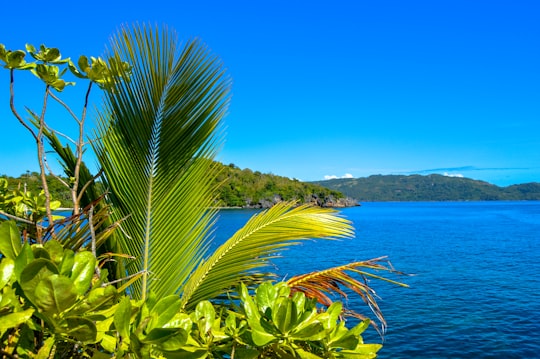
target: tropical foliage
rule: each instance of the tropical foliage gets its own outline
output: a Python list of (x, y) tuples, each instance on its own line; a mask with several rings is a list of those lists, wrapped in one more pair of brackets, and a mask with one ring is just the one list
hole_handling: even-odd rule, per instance
[[(59, 49), (27, 45), (26, 50), (36, 61), (26, 63), (24, 50), (10, 51), (0, 44), (0, 59), (11, 74), (11, 111), (36, 141), (42, 191), (37, 197), (0, 183), (0, 278), (1, 354), (8, 357), (84, 357), (259, 358), (270, 357), (295, 358), (374, 358), (380, 346), (364, 344), (360, 335), (370, 321), (363, 321), (350, 330), (345, 325), (341, 304), (321, 301), (321, 295), (311, 291), (315, 282), (344, 295), (346, 287), (360, 294), (372, 306), (374, 294), (364, 281), (358, 288), (351, 276), (356, 274), (365, 279), (369, 269), (393, 271), (376, 260), (327, 270), (320, 277), (312, 276), (309, 286), (303, 276), (273, 285), (269, 263), (279, 250), (309, 238), (352, 238), (351, 223), (332, 210), (284, 201), (252, 218), (247, 224), (213, 252), (208, 251), (215, 219), (219, 172), (214, 159), (220, 141), (220, 124), (229, 102), (229, 81), (219, 60), (197, 39), (181, 46), (173, 31), (143, 26), (121, 29), (112, 40), (106, 58), (80, 57), (76, 65), (71, 59), (62, 59)], [(46, 118), (46, 100), (39, 112), (27, 108), (28, 118), (21, 117), (14, 102), (14, 74), (28, 69), (46, 84), (44, 99), (59, 102), (74, 120), (79, 136), (74, 140), (49, 127)], [(53, 211), (57, 204), (51, 196), (45, 152), (45, 143), (59, 156), (66, 177), (51, 174), (69, 190), (73, 212), (60, 219)], [(93, 84), (103, 90), (104, 100), (96, 120), (95, 138), (90, 142), (101, 167), (99, 173), (92, 176), (82, 158), (89, 144), (83, 135), (88, 99)], [(82, 115), (76, 116), (57, 94), (72, 83), (63, 78), (67, 68), (78, 78), (90, 82)]]
[(271, 174), (264, 174), (258, 171), (253, 171), (249, 169), (241, 169), (233, 164), (226, 165), (218, 164), (219, 167), (218, 180), (221, 184), (218, 194), (219, 204), (228, 207), (260, 207), (264, 208), (269, 207), (277, 202), (284, 201), (297, 201), (300, 203), (311, 203), (322, 206), (334, 206), (339, 202), (345, 204), (351, 204), (352, 201), (347, 202), (343, 194), (337, 191), (331, 190), (322, 186), (316, 185), (285, 177)]
[[(316, 205), (332, 207), (336, 206), (355, 205), (354, 201), (346, 199), (342, 193), (317, 185), (281, 176), (253, 171), (249, 169), (241, 169), (233, 164), (225, 165), (215, 161), (217, 173), (214, 181), (218, 188), (215, 202), (215, 206), (222, 207), (235, 207), (268, 208), (278, 202), (285, 201), (298, 201), (299, 204), (312, 203)], [(39, 173), (33, 172), (28, 172), (16, 178), (5, 176), (0, 176), (5, 178), (11, 187), (26, 187), (30, 192), (39, 193), (42, 189)], [(54, 176), (48, 175), (49, 188), (52, 198), (61, 202), (62, 207), (71, 206), (72, 199), (69, 190), (58, 181), (54, 181)], [(102, 183), (98, 182), (97, 187)]]

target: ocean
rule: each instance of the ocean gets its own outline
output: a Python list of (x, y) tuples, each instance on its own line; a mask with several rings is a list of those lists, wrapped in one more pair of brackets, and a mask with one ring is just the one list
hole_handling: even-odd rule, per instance
[[(356, 238), (339, 241), (307, 241), (282, 253), (282, 257), (275, 260), (275, 270), (282, 278), (357, 261), (386, 256), (397, 270), (414, 275), (396, 277), (411, 287), (405, 288), (374, 280), (369, 283), (376, 290), (388, 328), (383, 340), (372, 327), (363, 334), (365, 342), (382, 342), (383, 346), (377, 357), (382, 359), (415, 358), (540, 358), (540, 201), (526, 202), (443, 202), (363, 203), (361, 207), (341, 209), (341, 214), (353, 222), (356, 229)], [(239, 228), (256, 212), (251, 210), (221, 210), (216, 230), (216, 243), (226, 239)], [(370, 314), (364, 304), (355, 298), (349, 297), (347, 305), (364, 314)]]

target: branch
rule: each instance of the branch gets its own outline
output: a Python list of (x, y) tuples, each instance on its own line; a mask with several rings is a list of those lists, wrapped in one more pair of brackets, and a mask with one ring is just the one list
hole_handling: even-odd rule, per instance
[(53, 93), (50, 93), (51, 97), (55, 100), (66, 109), (71, 116), (80, 124), (81, 122), (69, 106)]
[[(45, 154), (43, 140), (43, 134), (45, 127), (45, 115), (47, 108), (47, 103), (48, 97), (50, 93), (50, 86), (46, 85), (45, 95), (44, 96), (42, 110), (41, 114), (39, 118), (39, 129), (37, 137), (38, 157), (40, 172), (45, 198), (45, 207), (50, 228), (54, 227), (54, 221), (50, 205), (50, 194), (46, 177), (46, 167), (45, 163), (46, 159)], [(52, 234), (53, 238), (55, 237), (53, 229)], [(37, 242), (41, 242), (41, 238), (39, 238)]]
[(77, 199), (79, 203), (84, 193), (87, 189), (96, 179), (102, 175), (103, 171), (103, 169), (99, 169), (101, 170), (94, 176), (89, 180), (87, 181), (80, 191), (78, 196)]
[(39, 141), (38, 137), (31, 127), (24, 121), (17, 111), (14, 104), (14, 69), (11, 69), (10, 74), (10, 107), (12, 112), (19, 122), (29, 131), (36, 141), (36, 142)]
[(34, 225), (34, 222), (31, 221), (24, 218), (9, 214), (1, 210), (0, 211), (0, 215), (2, 215), (14, 220), (28, 224)]
[(82, 113), (80, 120), (77, 120), (79, 127), (79, 132), (78, 139), (76, 145), (76, 162), (73, 175), (74, 179), (72, 190), (72, 196), (74, 211), (75, 215), (79, 213), (80, 202), (83, 191), (78, 191), (80, 176), (80, 170), (82, 162), (83, 152), (83, 148), (85, 143), (84, 138), (84, 125), (86, 118), (89, 96), (91, 91), (93, 82), (90, 82), (85, 96), (85, 100)]
[(104, 287), (118, 283), (141, 275), (148, 272), (146, 270), (142, 270), (138, 272), (123, 278), (118, 279), (111, 281), (107, 283), (104, 283), (100, 286)]
[(69, 184), (65, 181), (59, 176), (55, 174), (48, 164), (46, 157), (45, 156), (44, 162), (49, 173), (54, 177), (61, 183), (65, 186), (65, 187), (70, 188)]
[[(88, 223), (90, 231), (91, 239), (91, 249), (92, 253), (96, 258), (96, 235), (93, 220), (94, 205), (92, 203), (88, 213)], [(95, 272), (99, 278), (101, 273), (99, 266), (97, 266), (96, 265)]]

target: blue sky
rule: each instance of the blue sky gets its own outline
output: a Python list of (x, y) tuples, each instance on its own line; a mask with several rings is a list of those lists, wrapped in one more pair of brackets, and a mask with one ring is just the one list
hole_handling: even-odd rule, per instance
[[(12, 49), (23, 48), (26, 42), (60, 48), (64, 56), (101, 55), (110, 35), (121, 25), (137, 21), (171, 26), (185, 39), (199, 36), (223, 60), (233, 81), (233, 100), (226, 120), (226, 142), (217, 159), (225, 163), (304, 180), (319, 180), (329, 176), (363, 177), (373, 174), (392, 174), (435, 173), (476, 178), (500, 185), (540, 181), (540, 1), (501, 1), (360, 1), (129, 1), (55, 2), (47, 4), (32, 0), (17, 5), (13, 2), (3, 5), (0, 26), (0, 42)], [(0, 71), (0, 173), (15, 175), (37, 168), (31, 138), (9, 113), (9, 72)], [(39, 84), (28, 77), (18, 79), (17, 105), (40, 104)], [(81, 104), (81, 87), (65, 90), (64, 98), (71, 103)], [(68, 117), (59, 113), (49, 120), (53, 124), (69, 124)]]

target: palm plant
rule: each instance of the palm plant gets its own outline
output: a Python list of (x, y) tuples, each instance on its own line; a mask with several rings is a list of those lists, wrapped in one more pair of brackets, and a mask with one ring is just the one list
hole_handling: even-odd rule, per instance
[[(136, 298), (145, 298), (150, 291), (159, 296), (180, 294), (184, 308), (193, 308), (199, 301), (220, 296), (240, 282), (255, 283), (257, 278), (270, 278), (263, 271), (278, 250), (308, 238), (342, 238), (354, 235), (352, 225), (332, 210), (306, 206), (295, 207), (295, 203), (282, 203), (256, 216), (212, 254), (207, 253), (217, 212), (213, 207), (216, 195), (214, 157), (221, 142), (220, 126), (229, 102), (230, 82), (220, 61), (209, 53), (208, 49), (197, 40), (188, 41), (181, 49), (175, 33), (166, 29), (160, 31), (151, 27), (139, 26), (132, 29), (124, 27), (111, 41), (110, 58), (132, 64), (131, 81), (114, 81), (112, 91), (107, 92), (104, 107), (99, 118), (95, 149), (104, 173), (104, 182), (109, 191), (115, 221), (122, 221), (122, 228), (113, 238), (120, 252), (132, 255), (136, 259), (120, 264), (117, 277), (140, 276), (129, 291)], [(365, 281), (359, 282), (343, 275), (343, 270), (329, 270), (316, 277), (318, 282), (342, 295), (339, 284), (357, 292), (381, 318), (372, 291)], [(378, 270), (392, 269), (375, 262), (360, 262), (346, 267), (365, 277), (365, 272), (354, 269), (360, 267)], [(127, 77), (122, 68), (116, 68), (118, 77)], [(306, 286), (305, 280), (297, 287)]]
[(104, 183), (110, 190), (110, 198), (116, 220), (123, 219), (122, 229), (115, 237), (122, 252), (132, 254), (137, 259), (122, 266), (119, 276), (140, 274), (140, 280), (136, 282), (131, 290), (133, 297), (144, 298), (150, 290), (159, 296), (177, 293), (182, 295), (183, 307), (192, 308), (202, 299), (215, 298), (242, 280), (252, 281), (254, 272), (259, 273), (268, 264), (267, 260), (280, 248), (305, 238), (348, 237), (352, 235), (352, 228), (349, 222), (330, 210), (306, 206), (295, 207), (292, 203), (281, 204), (253, 218), (243, 228), (205, 260), (216, 212), (212, 207), (215, 201), (215, 193), (213, 159), (221, 140), (219, 129), (228, 104), (230, 83), (219, 60), (209, 54), (208, 50), (197, 40), (190, 41), (180, 50), (176, 36), (168, 30), (161, 31), (143, 26), (131, 30), (124, 27), (112, 41), (111, 57), (132, 64), (131, 81), (118, 81), (107, 95), (104, 108), (99, 119), (95, 149), (104, 172)]

